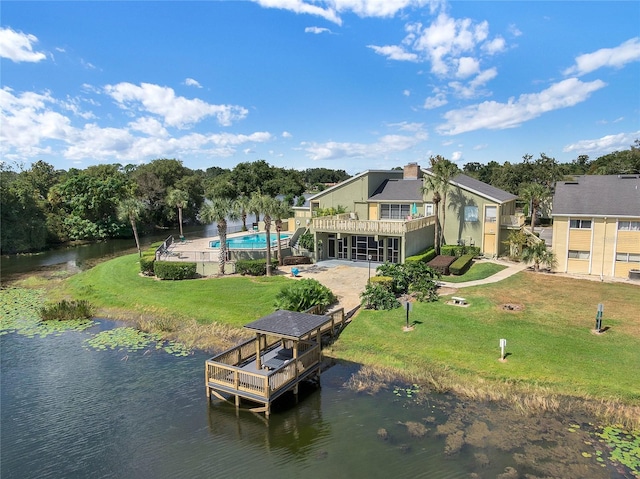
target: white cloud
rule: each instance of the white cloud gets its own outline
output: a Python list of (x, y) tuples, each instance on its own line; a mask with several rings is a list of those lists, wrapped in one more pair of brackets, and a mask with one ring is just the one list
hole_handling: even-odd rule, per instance
[(488, 144), (477, 144), (479, 145), (475, 145), (472, 149), (475, 151), (483, 150), (484, 149), (488, 148)]
[(0, 57), (9, 59), (16, 63), (23, 62), (38, 62), (45, 59), (46, 55), (41, 52), (33, 51), (34, 44), (38, 42), (38, 38), (33, 35), (15, 31), (10, 28), (0, 28)]
[[(9, 87), (0, 89), (0, 121), (2, 125), (0, 132), (0, 152), (5, 159), (20, 161), (48, 155), (54, 155), (72, 160), (128, 161), (133, 162), (156, 157), (190, 155), (231, 156), (240, 145), (267, 142), (273, 138), (269, 132), (256, 132), (249, 134), (213, 133), (190, 133), (180, 136), (172, 135), (157, 118), (145, 116), (134, 119), (122, 128), (100, 126), (96, 121), (75, 126), (70, 118), (56, 109), (78, 113), (78, 104), (87, 100), (77, 99), (56, 100), (49, 92), (40, 93), (28, 92), (16, 95)], [(85, 90), (94, 92), (88, 85)], [(87, 116), (79, 114), (77, 118)]]
[(411, 91), (407, 89), (403, 90), (402, 94), (407, 97), (409, 97), (411, 95)]
[(215, 105), (207, 103), (199, 99), (189, 99), (177, 96), (172, 88), (142, 82), (140, 86), (125, 82), (114, 85), (107, 85), (104, 90), (109, 95), (124, 109), (135, 109), (155, 114), (163, 117), (166, 125), (183, 128), (196, 123), (209, 116), (215, 116), (221, 125), (228, 126), (233, 122), (245, 118), (249, 111), (243, 107), (232, 105)]
[(188, 86), (193, 86), (198, 88), (202, 88), (201, 84), (196, 80), (191, 78), (186, 78), (184, 82), (185, 85)]
[(604, 48), (591, 53), (581, 55), (577, 57), (575, 65), (562, 72), (566, 75), (576, 75), (580, 76), (591, 72), (603, 67), (621, 68), (628, 63), (640, 60), (640, 37), (635, 37), (614, 48)]
[(448, 102), (444, 93), (438, 92), (433, 96), (426, 99), (423, 105), (423, 108), (428, 110), (433, 109), (446, 105)]
[(595, 139), (582, 140), (572, 144), (567, 145), (563, 148), (563, 152), (575, 152), (579, 154), (607, 153), (629, 149), (629, 146), (633, 144), (636, 139), (640, 137), (640, 130), (629, 133), (621, 133), (613, 135), (609, 135)]
[(314, 26), (310, 27), (306, 27), (304, 31), (305, 31), (305, 33), (319, 34), (326, 33), (332, 33), (331, 29)]
[(547, 112), (571, 106), (586, 100), (593, 92), (604, 87), (605, 83), (600, 80), (585, 83), (575, 78), (570, 78), (555, 84), (539, 93), (523, 94), (516, 101), (512, 98), (506, 103), (490, 101), (447, 112), (444, 116), (446, 123), (440, 125), (436, 128), (441, 134), (452, 135), (482, 129), (503, 129), (516, 127)]
[(473, 58), (469, 57), (461, 57), (458, 61), (458, 68), (456, 73), (456, 77), (461, 78), (466, 78), (479, 72), (480, 66), (479, 61)]
[(414, 62), (418, 60), (418, 55), (414, 53), (407, 52), (400, 46), (394, 45), (384, 46), (368, 45), (368, 48), (373, 49), (377, 54), (388, 57), (388, 59), (402, 61), (414, 61)]
[(483, 44), (481, 49), (491, 55), (504, 51), (506, 48), (506, 43), (503, 37), (497, 36), (497, 37)]
[(463, 159), (463, 153), (460, 151), (456, 151), (452, 153), (451, 157), (451, 161), (453, 162), (457, 162)]
[(311, 142), (304, 142), (300, 145), (307, 152), (307, 156), (314, 161), (321, 160), (335, 160), (349, 158), (366, 158), (379, 160), (381, 157), (407, 150), (414, 147), (427, 139), (428, 135), (424, 131), (420, 131), (413, 135), (397, 135), (397, 134), (381, 136), (376, 142), (372, 143), (336, 142), (331, 141), (323, 143)]
[(409, 122), (403, 121), (405, 122), (391, 123), (386, 124), (389, 127), (396, 128), (401, 131), (420, 132), (424, 133), (424, 124), (416, 122)]
[(284, 138), (291, 138), (293, 136), (290, 132), (286, 131), (283, 131), (281, 135)]
[(482, 94), (482, 87), (489, 81), (497, 76), (497, 69), (492, 68), (481, 72), (473, 79), (467, 83), (455, 82), (451, 82), (448, 84), (458, 97), (467, 99), (474, 98)]
[(322, 17), (328, 21), (341, 25), (342, 21), (338, 16), (334, 8), (325, 8), (307, 3), (302, 0), (252, 0), (254, 1), (263, 7), (270, 8), (275, 8), (288, 10), (298, 14), (308, 14)]

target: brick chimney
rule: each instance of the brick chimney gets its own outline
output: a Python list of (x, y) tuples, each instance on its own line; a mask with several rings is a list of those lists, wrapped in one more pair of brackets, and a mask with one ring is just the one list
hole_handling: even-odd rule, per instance
[(412, 162), (404, 166), (404, 170), (403, 179), (415, 180), (419, 178), (421, 173), (419, 165), (415, 162)]

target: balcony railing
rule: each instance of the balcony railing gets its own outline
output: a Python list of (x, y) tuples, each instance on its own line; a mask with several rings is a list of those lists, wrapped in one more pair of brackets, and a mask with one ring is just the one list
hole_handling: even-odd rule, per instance
[(378, 234), (382, 235), (401, 236), (409, 232), (421, 229), (431, 225), (435, 223), (435, 215), (407, 220), (366, 220), (352, 219), (349, 214), (331, 217), (321, 217), (313, 219), (313, 229), (318, 232), (343, 233), (369, 235), (373, 235)]
[(525, 218), (523, 214), (517, 215), (502, 215), (501, 218), (501, 223), (500, 223), (502, 227), (513, 228), (518, 228), (524, 225)]

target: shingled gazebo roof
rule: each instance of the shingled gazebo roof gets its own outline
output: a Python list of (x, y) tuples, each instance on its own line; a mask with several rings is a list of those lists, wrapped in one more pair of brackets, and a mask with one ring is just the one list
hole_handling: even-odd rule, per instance
[(285, 310), (279, 310), (271, 314), (263, 317), (244, 326), (247, 329), (260, 333), (291, 339), (298, 340), (319, 328), (327, 322), (328, 318), (323, 315), (317, 315)]

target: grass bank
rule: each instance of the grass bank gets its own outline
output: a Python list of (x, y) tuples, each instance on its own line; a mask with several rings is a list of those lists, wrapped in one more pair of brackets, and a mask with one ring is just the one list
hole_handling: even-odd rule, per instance
[[(528, 408), (555, 409), (568, 404), (566, 397), (589, 398), (601, 414), (640, 426), (640, 287), (627, 284), (610, 284), (523, 272), (498, 283), (464, 289), (464, 296), (471, 305), (465, 308), (446, 304), (446, 296), (436, 303), (414, 303), (409, 322), (415, 322), (413, 331), (405, 332), (401, 329), (406, 323), (406, 312), (400, 309), (389, 312), (363, 310), (343, 333), (330, 352), (338, 358), (401, 372), (407, 378), (429, 383), (437, 390), (452, 390), (470, 398), (510, 400)], [(603, 334), (593, 334), (597, 304), (604, 304), (604, 327), (610, 328)], [(507, 361), (499, 362), (501, 337), (507, 340)], [(513, 305), (515, 309), (503, 309), (505, 304)]]
[(474, 263), (464, 275), (457, 276), (453, 275), (443, 276), (442, 281), (453, 283), (459, 283), (478, 280), (487, 278), (504, 269), (506, 269), (506, 266), (494, 263), (490, 263)]
[[(465, 308), (447, 305), (445, 296), (438, 303), (414, 303), (410, 318), (416, 328), (408, 334), (402, 331), (406, 318), (405, 311), (361, 311), (327, 354), (368, 366), (370, 371), (386, 372), (428, 385), (438, 391), (453, 391), (469, 398), (506, 400), (521, 408), (555, 409), (588, 404), (598, 416), (640, 427), (640, 287), (628, 284), (595, 282), (528, 272), (523, 272), (498, 283), (464, 289), (463, 295), (471, 305)], [(268, 278), (227, 277), (175, 282), (159, 281), (138, 276), (137, 255), (128, 255), (98, 265), (92, 269), (66, 279), (55, 289), (57, 298), (88, 299), (106, 317), (135, 320), (141, 329), (164, 332), (168, 338), (181, 340), (190, 346), (210, 349), (228, 345), (242, 335), (241, 326), (273, 311), (274, 296), (289, 279), (283, 276)], [(598, 303), (604, 303), (604, 326), (610, 328), (602, 335), (592, 333)], [(500, 338), (507, 338), (507, 362), (498, 362)], [(518, 307), (505, 311), (504, 304)]]

